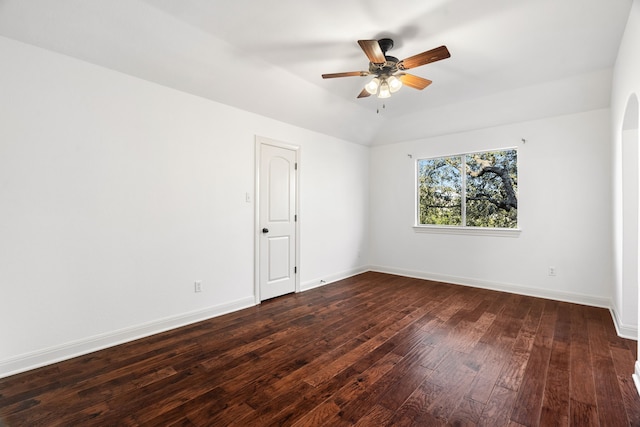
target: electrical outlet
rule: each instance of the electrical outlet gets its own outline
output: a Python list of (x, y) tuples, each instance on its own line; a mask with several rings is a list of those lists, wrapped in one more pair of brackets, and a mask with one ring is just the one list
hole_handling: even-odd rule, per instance
[(551, 276), (556, 276), (556, 268), (552, 266), (551, 265), (548, 269), (548, 275)]
[(195, 281), (194, 284), (194, 292), (198, 293), (201, 292), (202, 292), (202, 282), (200, 281)]

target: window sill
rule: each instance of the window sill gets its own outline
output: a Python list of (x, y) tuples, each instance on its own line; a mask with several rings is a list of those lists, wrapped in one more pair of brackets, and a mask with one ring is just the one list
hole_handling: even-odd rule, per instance
[(512, 237), (516, 238), (520, 236), (521, 229), (501, 228), (466, 227), (461, 226), (413, 226), (414, 232), (419, 233), (445, 234), (466, 235), (486, 236), (505, 237)]

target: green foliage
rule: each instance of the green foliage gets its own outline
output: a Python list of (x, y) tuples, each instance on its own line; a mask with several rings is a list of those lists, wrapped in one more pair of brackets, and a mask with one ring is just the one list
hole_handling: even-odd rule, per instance
[[(517, 228), (517, 150), (502, 150), (439, 158), (418, 160), (418, 171), (419, 223), (434, 225), (462, 225), (482, 227)], [(464, 164), (464, 180), (461, 172)], [(463, 180), (466, 184), (463, 192)], [(465, 208), (463, 213), (462, 203)]]
[(462, 225), (462, 184), (460, 167), (462, 163), (460, 157), (448, 157), (444, 158), (418, 160), (419, 218), (421, 224), (454, 225)]

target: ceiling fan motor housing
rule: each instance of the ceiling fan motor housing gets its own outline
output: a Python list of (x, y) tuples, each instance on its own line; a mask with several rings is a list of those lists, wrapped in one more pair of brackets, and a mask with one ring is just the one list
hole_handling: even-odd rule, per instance
[(389, 38), (383, 38), (377, 41), (380, 47), (384, 54), (393, 48), (394, 44), (393, 40)]
[(370, 63), (369, 68), (369, 72), (379, 77), (382, 76), (389, 76), (393, 74), (398, 71), (397, 63), (399, 62), (398, 58), (391, 56), (386, 55), (386, 52), (393, 48), (394, 44), (393, 40), (389, 38), (383, 38), (378, 41), (380, 48), (385, 56), (386, 62), (383, 64), (378, 64)]
[(389, 75), (393, 74), (398, 71), (397, 63), (399, 62), (398, 58), (391, 56), (385, 55), (386, 62), (383, 64), (378, 64), (370, 63), (369, 68), (370, 73), (378, 76), (383, 75)]

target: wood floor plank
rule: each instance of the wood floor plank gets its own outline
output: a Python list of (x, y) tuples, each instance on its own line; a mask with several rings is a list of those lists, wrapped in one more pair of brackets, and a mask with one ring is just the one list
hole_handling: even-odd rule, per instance
[(466, 398), (470, 399), (485, 405), (489, 399), (496, 383), (495, 379), (479, 374), (477, 374), (474, 378), (465, 397)]
[(449, 417), (447, 421), (449, 425), (460, 426), (475, 426), (479, 425), (484, 407), (485, 407), (484, 403), (479, 402), (470, 398), (464, 398), (455, 409), (453, 413)]
[(630, 425), (634, 425), (640, 426), (640, 397), (634, 383), (632, 376), (634, 372), (635, 364), (634, 351), (630, 351), (626, 348), (617, 345), (610, 348), (614, 367), (617, 374), (624, 403)]
[(536, 300), (528, 311), (522, 326), (517, 336), (512, 349), (512, 355), (501, 372), (498, 380), (498, 384), (503, 387), (516, 391), (518, 390), (522, 381), (533, 346), (536, 333), (538, 329), (542, 315), (544, 304), (543, 300)]
[(583, 307), (577, 306), (570, 306), (571, 321), (570, 332), (570, 354), (574, 356), (569, 360), (571, 382), (569, 387), (570, 403), (570, 425), (598, 426), (599, 422), (597, 410), (597, 402), (591, 354), (587, 325)]
[(391, 419), (393, 412), (379, 405), (375, 405), (371, 410), (371, 411), (357, 421), (354, 426), (358, 427), (381, 426), (388, 425)]
[(569, 425), (574, 426), (583, 426), (587, 427), (596, 426), (600, 426), (599, 418), (596, 404), (588, 404), (577, 400), (571, 399), (570, 402), (570, 412)]
[(256, 306), (0, 380), (0, 426), (130, 425), (193, 426), (406, 426), (534, 426), (560, 425), (579, 426), (640, 425), (640, 399), (631, 378), (637, 358), (637, 342), (618, 337), (608, 310), (438, 282), (369, 272), (309, 291), (272, 299)]
[(432, 351), (432, 347), (421, 345), (416, 347), (397, 363), (386, 379), (386, 388), (378, 400), (379, 404), (391, 410), (396, 410), (417, 387), (421, 384), (424, 379), (430, 375), (433, 371), (425, 367), (420, 363), (422, 358), (427, 354)]
[(593, 369), (598, 411), (601, 425), (628, 425), (629, 421), (624, 406), (621, 389), (617, 377), (610, 349), (605, 325), (602, 324), (599, 318), (599, 313), (590, 310), (591, 317), (587, 319), (587, 326), (589, 333), (589, 338)]
[(560, 425), (564, 426), (568, 425), (570, 402), (569, 390), (566, 386), (570, 381), (569, 361), (570, 359), (570, 348), (569, 344), (570, 336), (570, 319), (569, 304), (561, 303), (558, 308), (548, 369), (547, 372), (547, 380), (545, 384), (543, 401), (540, 421), (540, 425)]
[(511, 415), (517, 396), (517, 392), (500, 386), (496, 385), (493, 390), (490, 398), (488, 402), (485, 406), (481, 415), (479, 425), (488, 427), (501, 426), (505, 426), (509, 424)]
[(389, 352), (367, 369), (358, 374), (357, 370), (352, 380), (332, 394), (330, 398), (321, 403), (296, 422), (296, 425), (321, 425), (325, 423), (327, 419), (338, 416), (342, 406), (361, 395), (369, 387), (377, 381), (396, 365), (401, 358), (393, 353)]
[(443, 389), (439, 386), (428, 381), (424, 381), (403, 403), (394, 413), (389, 421), (389, 425), (398, 426), (427, 425), (439, 425), (444, 424), (447, 420), (438, 418), (433, 414), (429, 410), (438, 400), (438, 396), (442, 393)]
[(515, 407), (510, 420), (525, 425), (536, 425), (540, 418), (544, 394), (544, 390), (548, 377), (548, 371), (557, 314), (558, 303), (549, 300), (545, 305), (545, 307), (540, 324), (538, 328), (525, 373), (525, 377), (521, 386), (518, 391), (518, 396), (515, 403)]

